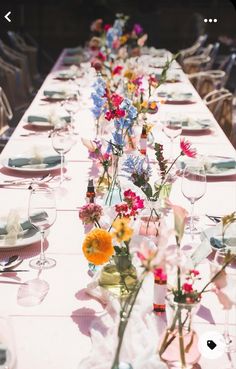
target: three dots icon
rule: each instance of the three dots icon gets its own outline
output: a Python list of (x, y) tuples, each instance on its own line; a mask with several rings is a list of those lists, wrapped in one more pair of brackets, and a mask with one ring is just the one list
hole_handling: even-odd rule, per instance
[(210, 23), (215, 22), (213, 23), (217, 23), (217, 19), (215, 17), (214, 19), (210, 18), (209, 19), (205, 18), (204, 21), (205, 23), (209, 22)]

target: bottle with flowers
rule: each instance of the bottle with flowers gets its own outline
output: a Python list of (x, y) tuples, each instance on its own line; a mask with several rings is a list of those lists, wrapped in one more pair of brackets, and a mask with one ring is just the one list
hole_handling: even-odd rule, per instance
[(171, 177), (170, 173), (177, 160), (182, 156), (187, 156), (193, 158), (196, 156), (196, 150), (192, 148), (190, 143), (186, 139), (181, 139), (180, 144), (180, 153), (169, 166), (166, 161), (168, 160), (164, 159), (163, 151), (163, 147), (161, 144), (155, 143), (154, 148), (156, 158), (158, 164), (159, 178), (154, 187), (151, 182), (152, 170), (148, 157), (140, 157), (129, 155), (123, 164), (123, 170), (129, 175), (132, 182), (138, 187), (139, 187), (146, 196), (145, 206), (145, 210), (141, 215), (141, 222), (140, 233), (144, 235), (151, 235), (158, 236), (158, 223), (161, 216), (161, 208), (163, 200), (166, 200), (169, 196), (171, 188), (171, 184), (174, 179)]
[(176, 282), (176, 286), (170, 288), (170, 292), (166, 298), (169, 309), (168, 326), (161, 337), (160, 344), (158, 352), (162, 360), (166, 362), (168, 366), (175, 368), (188, 369), (192, 369), (194, 364), (198, 362), (200, 357), (200, 353), (198, 349), (198, 337), (193, 327), (193, 318), (199, 306), (203, 293), (215, 290), (209, 288), (212, 283), (216, 283), (220, 286), (219, 279), (224, 277), (225, 269), (236, 257), (236, 255), (232, 255), (228, 253), (221, 267), (201, 289), (199, 281), (201, 280), (199, 271), (195, 269), (184, 271), (183, 263), (181, 263), (182, 258), (180, 250), (180, 245), (184, 232), (187, 214), (186, 210), (179, 206), (171, 205), (174, 213), (175, 227), (175, 233), (177, 249)]
[(128, 296), (136, 286), (137, 280), (136, 268), (132, 265), (132, 256), (129, 248), (129, 244), (133, 234), (132, 221), (143, 207), (143, 200), (131, 190), (125, 190), (123, 196), (125, 200), (121, 203), (116, 205), (114, 209), (116, 215), (109, 228), (105, 229), (101, 228), (101, 220), (102, 208), (96, 204), (87, 204), (79, 211), (79, 216), (84, 224), (93, 224), (96, 228), (92, 230), (87, 234), (83, 243), (83, 252), (88, 261), (95, 265), (101, 265), (105, 264), (102, 269), (100, 274), (99, 281), (100, 286), (108, 290), (115, 295), (124, 298)]

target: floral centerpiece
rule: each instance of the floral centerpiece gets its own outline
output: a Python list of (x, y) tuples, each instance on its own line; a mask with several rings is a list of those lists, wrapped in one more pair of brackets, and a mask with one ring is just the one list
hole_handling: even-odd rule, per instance
[(100, 221), (102, 216), (102, 207), (97, 204), (88, 204), (83, 206), (79, 212), (79, 216), (84, 224), (93, 224), (96, 228), (89, 232), (85, 238), (83, 245), (83, 251), (85, 256), (89, 262), (95, 265), (100, 265), (107, 263), (102, 269), (99, 280), (99, 284), (113, 293), (119, 296), (125, 297), (134, 289), (137, 279), (136, 269), (132, 264), (132, 259), (129, 247), (129, 243), (133, 233), (133, 229), (130, 222), (136, 217), (144, 205), (142, 199), (130, 190), (126, 190), (123, 195), (124, 201), (114, 207), (115, 216), (110, 226), (105, 227), (108, 229), (102, 229)]

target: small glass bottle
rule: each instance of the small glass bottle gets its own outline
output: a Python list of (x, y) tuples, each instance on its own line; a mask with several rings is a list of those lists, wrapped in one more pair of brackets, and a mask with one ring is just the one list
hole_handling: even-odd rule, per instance
[(164, 313), (165, 313), (166, 309), (165, 298), (166, 298), (167, 290), (167, 276), (162, 268), (156, 268), (154, 272), (154, 295), (153, 310), (156, 315), (160, 315)]
[(94, 186), (93, 179), (89, 179), (87, 188), (86, 197), (88, 203), (94, 203), (95, 195), (95, 190)]
[(144, 155), (148, 154), (147, 153), (147, 129), (146, 125), (143, 125), (142, 132), (140, 138), (140, 153)]

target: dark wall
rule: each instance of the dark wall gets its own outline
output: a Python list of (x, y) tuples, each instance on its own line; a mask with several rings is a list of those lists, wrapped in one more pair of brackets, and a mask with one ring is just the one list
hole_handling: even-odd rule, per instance
[[(153, 45), (160, 48), (164, 47), (169, 49), (175, 51), (188, 46), (194, 41), (199, 33), (206, 31), (209, 35), (209, 40), (213, 41), (217, 39), (219, 35), (227, 35), (236, 39), (236, 13), (231, 1), (227, 0), (57, 0), (15, 1), (11, 5), (9, 1), (1, 0), (1, 7), (4, 12), (4, 6), (7, 12), (11, 6), (13, 23), (7, 27), (31, 33), (39, 42), (42, 48), (46, 50), (54, 59), (63, 47), (75, 46), (79, 44), (83, 44), (89, 37), (89, 26), (92, 20), (96, 18), (102, 18), (108, 23), (113, 21), (116, 12), (122, 12), (131, 16), (131, 21), (140, 22), (149, 36), (148, 44)], [(218, 18), (218, 23), (204, 23), (203, 18)]]

